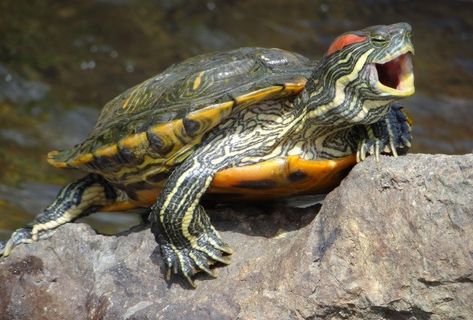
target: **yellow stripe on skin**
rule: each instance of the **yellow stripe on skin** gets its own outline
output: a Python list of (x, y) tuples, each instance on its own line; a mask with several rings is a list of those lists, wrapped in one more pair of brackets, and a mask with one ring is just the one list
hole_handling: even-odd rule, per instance
[(345, 90), (347, 83), (351, 82), (358, 78), (359, 73), (362, 69), (368, 57), (373, 51), (375, 49), (370, 49), (360, 56), (355, 65), (351, 73), (348, 74), (337, 79), (335, 83), (335, 95), (332, 101), (331, 101), (325, 105), (323, 105), (308, 113), (309, 118), (317, 117), (338, 106), (345, 100)]
[[(193, 203), (189, 207), (185, 213), (182, 219), (182, 224), (181, 229), (182, 233), (186, 239), (190, 242), (193, 248), (197, 247), (197, 238), (189, 233), (189, 227), (196, 209), (199, 204), (201, 198), (207, 188), (210, 184), (212, 180), (212, 176), (209, 176), (205, 181), (205, 183), (201, 190), (195, 197)], [(174, 194), (174, 190), (179, 189), (180, 186), (176, 185), (173, 191)]]
[[(360, 110), (356, 116), (350, 120), (353, 123), (359, 122), (367, 116), (370, 110), (378, 108), (386, 105), (386, 101), (380, 100), (365, 100)], [(352, 108), (351, 105), (350, 108)]]
[(45, 230), (50, 230), (55, 228), (63, 224), (71, 221), (78, 216), (84, 212), (90, 205), (105, 205), (111, 201), (106, 198), (105, 194), (104, 187), (100, 185), (92, 185), (84, 191), (79, 205), (71, 208), (62, 214), (58, 219), (44, 223), (37, 224), (33, 226), (31, 234), (32, 234), (32, 238), (35, 242), (37, 240), (39, 232)]
[(127, 108), (133, 93), (133, 91), (130, 95), (125, 101), (122, 107), (124, 109), (126, 109)]
[[(136, 105), (135, 100), (136, 97), (138, 92), (140, 92), (141, 88), (149, 83), (146, 81), (136, 86), (135, 86), (130, 93), (128, 98), (125, 101), (122, 107), (123, 109), (132, 108), (131, 111), (134, 104)], [(138, 97), (141, 97), (140, 93), (139, 95), (138, 93)]]
[[(167, 197), (163, 205), (160, 209), (160, 213), (164, 212), (166, 210), (170, 203), (175, 193), (177, 192), (178, 186), (182, 185), (183, 182), (186, 177), (184, 176), (186, 175), (183, 175), (179, 177), (176, 183), (174, 188)], [(162, 225), (164, 225), (164, 215), (162, 214), (160, 214), (160, 220)]]
[(193, 88), (192, 88), (194, 91), (198, 89), (200, 87), (203, 74), (204, 74), (204, 71), (203, 71), (198, 74), (198, 75), (195, 79), (193, 84)]
[(137, 90), (138, 88), (139, 90), (139, 86), (136, 87), (136, 88), (131, 91), (128, 97), (125, 101), (122, 107), (123, 109), (127, 109), (130, 105), (131, 102), (133, 102), (133, 96)]

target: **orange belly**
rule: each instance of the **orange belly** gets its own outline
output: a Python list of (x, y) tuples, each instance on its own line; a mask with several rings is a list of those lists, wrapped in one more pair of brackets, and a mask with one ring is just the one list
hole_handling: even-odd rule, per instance
[[(355, 155), (333, 160), (304, 160), (294, 155), (289, 157), (265, 161), (257, 164), (246, 166), (226, 169), (217, 173), (212, 182), (207, 194), (213, 195), (229, 199), (243, 199), (260, 200), (284, 197), (299, 194), (307, 194), (326, 193), (335, 188), (356, 163)], [(138, 200), (130, 200), (123, 202), (117, 202), (104, 208), (100, 211), (120, 211), (138, 207), (148, 207), (155, 203), (162, 188), (135, 191)]]

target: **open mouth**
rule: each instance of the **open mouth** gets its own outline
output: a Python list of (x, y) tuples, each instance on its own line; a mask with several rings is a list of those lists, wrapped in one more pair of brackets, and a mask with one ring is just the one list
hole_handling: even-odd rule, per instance
[(384, 63), (375, 63), (370, 65), (370, 79), (375, 87), (382, 93), (394, 96), (410, 96), (415, 92), (413, 71), (412, 64), (412, 52), (406, 52)]

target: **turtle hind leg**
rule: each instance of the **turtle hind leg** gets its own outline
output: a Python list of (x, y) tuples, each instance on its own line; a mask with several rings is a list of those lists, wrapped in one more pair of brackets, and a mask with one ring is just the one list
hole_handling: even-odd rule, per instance
[(48, 238), (56, 227), (95, 212), (102, 207), (113, 203), (117, 197), (115, 189), (101, 176), (94, 174), (90, 174), (81, 179), (64, 187), (59, 193), (53, 203), (48, 206), (44, 211), (37, 215), (33, 221), (25, 227), (15, 231), (7, 243), (0, 243), (0, 256), (8, 256), (13, 248), (21, 244)]

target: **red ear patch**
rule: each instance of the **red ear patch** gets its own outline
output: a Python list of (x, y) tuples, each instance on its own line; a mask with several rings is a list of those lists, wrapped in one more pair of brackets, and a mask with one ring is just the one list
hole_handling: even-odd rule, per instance
[(366, 40), (366, 37), (360, 36), (353, 34), (348, 34), (339, 37), (335, 39), (333, 43), (330, 46), (327, 52), (327, 56), (341, 49), (350, 44), (355, 43), (362, 42)]

